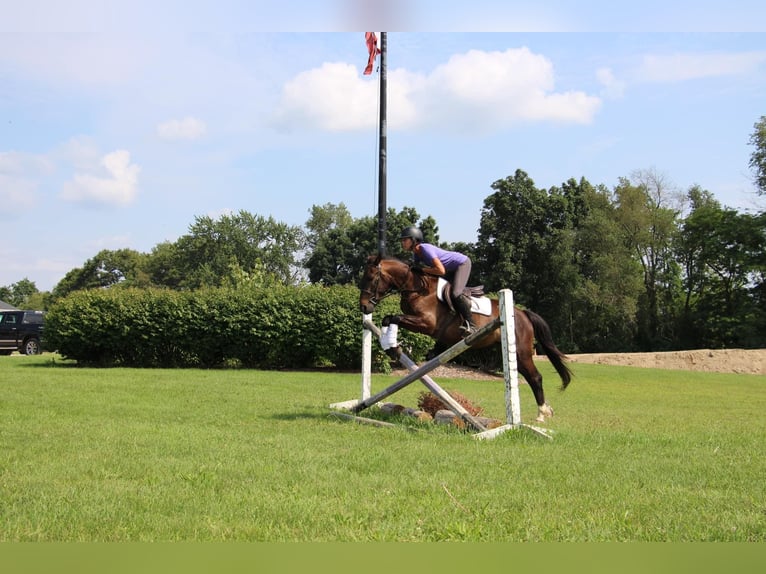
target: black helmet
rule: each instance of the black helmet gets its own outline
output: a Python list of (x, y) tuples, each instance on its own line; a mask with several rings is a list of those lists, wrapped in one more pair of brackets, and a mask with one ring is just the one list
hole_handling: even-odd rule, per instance
[(413, 226), (408, 227), (404, 228), (401, 234), (400, 239), (408, 238), (412, 238), (416, 243), (423, 243), (423, 234), (418, 228)]

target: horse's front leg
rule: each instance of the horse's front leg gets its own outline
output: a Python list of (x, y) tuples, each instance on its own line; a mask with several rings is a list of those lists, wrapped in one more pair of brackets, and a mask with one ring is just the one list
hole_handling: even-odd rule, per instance
[(400, 314), (398, 315), (387, 315), (382, 318), (382, 325), (385, 326), (395, 324), (409, 331), (417, 333), (425, 334), (430, 336), (433, 332), (435, 327), (432, 321), (422, 316)]

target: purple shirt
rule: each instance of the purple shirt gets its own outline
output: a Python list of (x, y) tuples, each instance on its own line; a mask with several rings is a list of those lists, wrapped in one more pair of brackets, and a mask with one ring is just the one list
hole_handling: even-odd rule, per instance
[(423, 263), (428, 266), (431, 266), (434, 258), (439, 259), (448, 273), (454, 271), (469, 258), (461, 253), (445, 250), (428, 243), (420, 243), (420, 255), (414, 253), (414, 261)]

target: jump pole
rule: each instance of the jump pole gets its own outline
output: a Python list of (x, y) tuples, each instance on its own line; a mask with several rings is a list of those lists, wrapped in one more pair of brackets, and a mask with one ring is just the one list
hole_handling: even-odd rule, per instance
[[(419, 366), (398, 347), (393, 349), (400, 363), (408, 369), (410, 373), (392, 385), (372, 396), (359, 400), (355, 400), (329, 405), (335, 409), (345, 409), (357, 414), (419, 379), (434, 394), (453, 412), (467, 424), (480, 432), (487, 431), (486, 427), (481, 423), (434, 381), (427, 374), (466, 350), (478, 341), (487, 336), (500, 326), (500, 319), (497, 318), (474, 333), (463, 339), (433, 359)], [(364, 321), (364, 327), (380, 339), (382, 332), (371, 320)], [(363, 376), (363, 394), (365, 385)]]
[[(499, 317), (467, 337), (459, 341), (448, 349), (419, 367), (397, 347), (395, 351), (400, 361), (406, 368), (411, 369), (409, 374), (387, 388), (368, 398), (358, 402), (349, 409), (356, 414), (373, 405), (410, 384), (420, 378), (427, 388), (444, 402), (453, 412), (478, 431), (483, 432), (487, 429), (427, 375), (427, 374), (463, 352), (476, 342), (487, 336), (501, 325)], [(380, 330), (372, 323), (364, 325), (380, 337)]]
[(361, 399), (364, 400), (370, 397), (371, 391), (371, 378), (372, 356), (372, 331), (367, 326), (368, 324), (373, 325), (372, 314), (363, 314), (363, 321), (362, 344), (362, 364)]

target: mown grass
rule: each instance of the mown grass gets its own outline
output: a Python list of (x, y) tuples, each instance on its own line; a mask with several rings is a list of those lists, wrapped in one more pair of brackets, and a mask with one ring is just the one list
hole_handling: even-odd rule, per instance
[[(540, 365), (556, 416), (548, 426), (556, 430), (553, 442), (521, 430), (482, 443), (454, 429), (422, 427), (417, 432), (369, 427), (331, 417), (328, 404), (359, 397), (359, 374), (233, 370), (156, 370), (75, 368), (52, 355), (37, 357), (0, 357), (0, 541), (574, 541), (766, 541), (766, 417), (766, 376), (730, 375), (576, 364), (574, 381), (565, 393), (557, 391), (558, 380), (546, 362)], [(443, 387), (463, 393), (493, 416), (504, 416), (502, 383), (437, 379)], [(413, 407), (423, 386), (416, 382), (390, 399)], [(530, 391), (522, 384), (522, 415), (531, 422), (535, 411)], [(374, 392), (395, 381), (393, 376), (375, 375)]]

